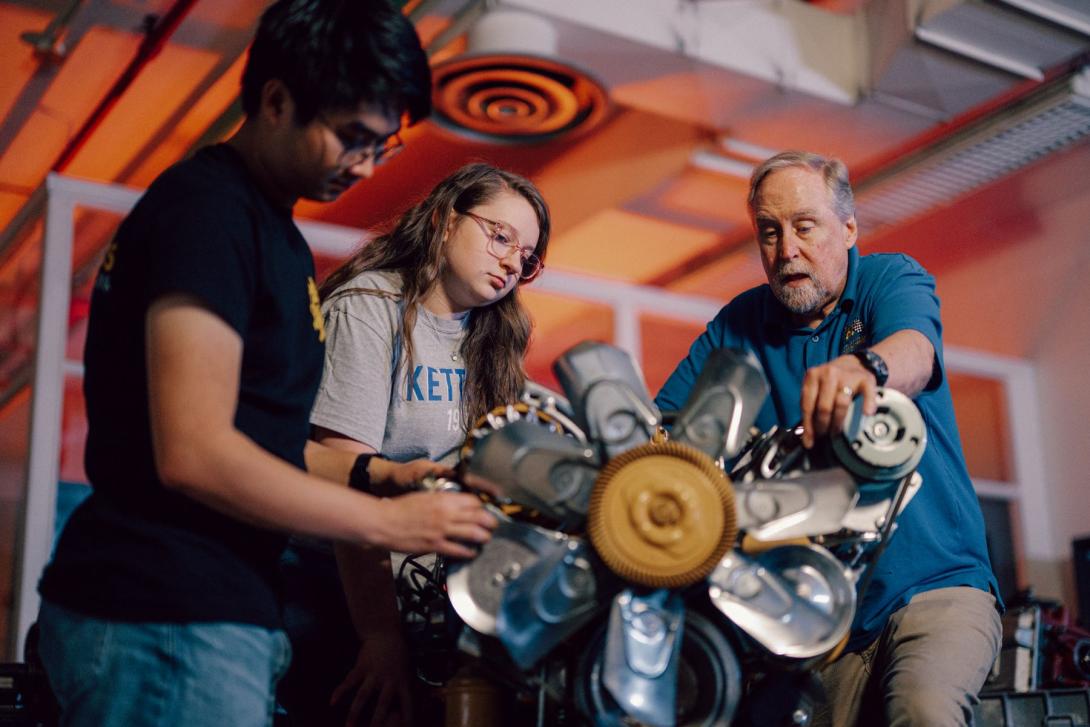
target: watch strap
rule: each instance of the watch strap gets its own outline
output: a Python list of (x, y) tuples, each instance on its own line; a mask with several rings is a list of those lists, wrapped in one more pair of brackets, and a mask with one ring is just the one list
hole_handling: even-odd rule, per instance
[(354, 490), (367, 494), (373, 495), (369, 466), (372, 459), (377, 457), (381, 459), (383, 455), (376, 453), (366, 453), (358, 455), (350, 471), (348, 482), (349, 487)]
[(868, 348), (854, 352), (854, 354), (865, 368), (874, 376), (878, 386), (884, 386), (888, 379), (889, 373), (888, 368), (884, 360), (876, 353)]

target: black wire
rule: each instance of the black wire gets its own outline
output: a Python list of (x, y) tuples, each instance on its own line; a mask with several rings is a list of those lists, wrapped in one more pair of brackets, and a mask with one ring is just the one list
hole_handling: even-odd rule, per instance
[(418, 561), (425, 555), (410, 555), (405, 557), (399, 569), (397, 581), (397, 590), (401, 608), (402, 624), (407, 628), (420, 628), (420, 624), (413, 622), (412, 617), (418, 617), (426, 627), (434, 622), (433, 616), (445, 609), (446, 595), (440, 576), (440, 562), (437, 555), (436, 565), (430, 569)]
[(902, 479), (893, 505), (887, 515), (881, 534), (881, 538), (874, 555), (857, 592), (858, 603), (862, 603), (865, 594), (872, 580), (880, 558), (893, 534), (893, 526), (909, 487), (912, 476), (916, 473), (914, 469)]

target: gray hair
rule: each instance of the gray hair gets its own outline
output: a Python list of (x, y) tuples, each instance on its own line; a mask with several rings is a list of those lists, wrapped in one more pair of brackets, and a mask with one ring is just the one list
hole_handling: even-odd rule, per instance
[(788, 168), (804, 168), (821, 174), (829, 192), (833, 208), (841, 221), (845, 222), (855, 214), (854, 198), (846, 165), (839, 159), (801, 151), (786, 151), (769, 158), (757, 167), (751, 175), (747, 202), (750, 215), (754, 216), (758, 190), (761, 184), (768, 175), (775, 171)]

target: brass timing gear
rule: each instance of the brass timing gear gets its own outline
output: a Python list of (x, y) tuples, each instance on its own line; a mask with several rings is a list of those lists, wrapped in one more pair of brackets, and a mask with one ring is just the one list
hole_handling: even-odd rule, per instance
[(636, 584), (657, 588), (678, 588), (700, 581), (710, 573), (734, 542), (738, 532), (733, 490), (727, 477), (705, 453), (678, 442), (652, 443), (631, 449), (612, 459), (600, 473), (591, 496), (588, 517), (588, 530), (592, 543), (604, 562), (618, 575)]

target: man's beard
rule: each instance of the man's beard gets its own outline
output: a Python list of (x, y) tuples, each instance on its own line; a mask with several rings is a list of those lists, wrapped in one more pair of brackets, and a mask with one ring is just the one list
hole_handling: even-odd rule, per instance
[[(778, 270), (771, 283), (772, 290), (777, 299), (792, 313), (798, 315), (807, 315), (820, 310), (829, 299), (831, 295), (807, 270), (790, 270), (785, 267)], [(782, 281), (787, 275), (806, 275), (809, 283), (800, 287), (788, 286)]]

